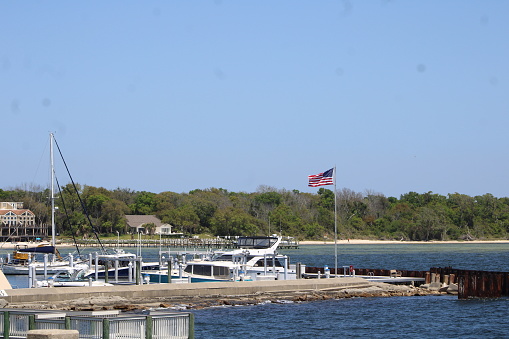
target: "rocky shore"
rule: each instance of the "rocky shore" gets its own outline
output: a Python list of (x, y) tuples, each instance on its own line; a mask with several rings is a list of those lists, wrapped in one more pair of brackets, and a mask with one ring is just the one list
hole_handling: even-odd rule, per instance
[(119, 310), (127, 312), (135, 312), (150, 309), (162, 309), (181, 310), (198, 309), (210, 307), (248, 305), (253, 305), (265, 303), (274, 303), (309, 302), (321, 300), (360, 297), (422, 296), (448, 293), (445, 289), (432, 288), (428, 286), (420, 287), (382, 283), (371, 283), (367, 286), (331, 288), (311, 291), (282, 291), (260, 292), (247, 294), (229, 295), (170, 296), (169, 297), (137, 298), (114, 296), (101, 296), (97, 295), (73, 300), (49, 302), (40, 301), (36, 302), (11, 303), (3, 307), (16, 308), (45, 309), (60, 310), (83, 311), (106, 310)]

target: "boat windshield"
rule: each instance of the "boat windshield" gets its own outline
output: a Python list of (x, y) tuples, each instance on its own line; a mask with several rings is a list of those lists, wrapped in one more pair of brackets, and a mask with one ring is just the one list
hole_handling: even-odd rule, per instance
[[(222, 254), (218, 256), (214, 256), (211, 261), (226, 261), (230, 262), (233, 261), (233, 255), (231, 254)], [(245, 257), (247, 262), (248, 261), (249, 261), (255, 257), (251, 255), (249, 255)], [(237, 262), (240, 258), (244, 258), (244, 256), (236, 256), (237, 260), (236, 260)]]
[(243, 248), (247, 248), (260, 249), (269, 248), (275, 244), (277, 242), (278, 238), (274, 237), (243, 237), (238, 239), (238, 247)]
[(85, 272), (84, 270), (80, 270), (80, 271), (76, 273), (75, 278), (76, 281), (85, 281), (89, 280), (85, 277)]
[(194, 264), (192, 265), (187, 265), (184, 271), (190, 274), (216, 278), (225, 279), (229, 279), (230, 271), (229, 267), (223, 266), (214, 266), (208, 265)]
[(61, 281), (59, 282), (66, 281), (71, 281), (71, 276), (69, 272), (65, 271), (60, 271), (62, 272), (59, 272), (52, 277), (54, 280), (55, 281)]
[(263, 258), (258, 260), (253, 266), (256, 267), (274, 267), (272, 266), (279, 267), (283, 267), (283, 266), (279, 259), (276, 258), (274, 261), (272, 257), (268, 257), (264, 259)]

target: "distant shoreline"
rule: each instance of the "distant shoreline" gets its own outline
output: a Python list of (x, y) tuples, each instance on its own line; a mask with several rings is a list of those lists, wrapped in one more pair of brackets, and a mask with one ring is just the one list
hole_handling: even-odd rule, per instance
[[(369, 245), (375, 245), (382, 244), (395, 245), (399, 244), (403, 245), (408, 244), (509, 244), (509, 240), (483, 240), (461, 241), (439, 241), (435, 240), (431, 241), (408, 241), (386, 240), (377, 240), (355, 239), (337, 239), (337, 245), (358, 245), (362, 244)], [(0, 244), (0, 250), (11, 250), (15, 249), (16, 245), (34, 247), (40, 244), (32, 242), (30, 243), (20, 242), (18, 243), (8, 243)], [(314, 241), (307, 240), (298, 242), (299, 245), (334, 245), (334, 240), (320, 241)], [(57, 243), (57, 248), (70, 248), (75, 246), (73, 243)]]
[[(342, 238), (341, 240), (337, 240), (337, 244), (395, 244), (471, 244), (508, 243), (509, 245), (509, 240), (483, 240), (461, 241), (408, 241), (386, 240), (374, 240), (352, 239), (346, 240)], [(325, 242), (323, 241), (299, 241), (299, 245), (334, 245), (334, 240), (329, 240)]]

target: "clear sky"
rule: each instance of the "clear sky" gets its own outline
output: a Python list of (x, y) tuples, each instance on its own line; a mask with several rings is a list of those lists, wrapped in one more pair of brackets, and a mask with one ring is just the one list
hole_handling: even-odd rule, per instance
[[(260, 185), (316, 193), (316, 188), (307, 188), (307, 176), (337, 166), (337, 187), (362, 192), (367, 190), (397, 197), (410, 191), (476, 195), (491, 193), (498, 197), (509, 196), (509, 140), (509, 1), (480, 0), (420, 1), (387, 0), (359, 1), (232, 1), (113, 1), (1, 1), (0, 8), (0, 110), (2, 114), (0, 184), (3, 190), (32, 183), (47, 185), (49, 181), (48, 148), (49, 132), (54, 132), (75, 182), (109, 189), (122, 188), (158, 193), (163, 191), (184, 192), (218, 186), (234, 192), (255, 192)], [(57, 174), (61, 184), (69, 181), (57, 164)]]

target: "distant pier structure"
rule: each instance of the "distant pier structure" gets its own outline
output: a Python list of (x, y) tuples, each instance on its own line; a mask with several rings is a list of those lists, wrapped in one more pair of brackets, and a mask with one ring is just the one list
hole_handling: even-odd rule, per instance
[[(236, 237), (232, 237), (228, 238), (173, 238), (130, 240), (121, 239), (117, 240), (102, 240), (101, 243), (104, 247), (138, 247), (189, 248), (223, 249), (232, 249), (237, 247)], [(294, 249), (299, 248), (299, 242), (293, 238), (289, 237), (284, 237), (278, 248), (285, 249)], [(94, 239), (89, 240), (77, 240), (77, 245), (81, 247), (100, 247), (100, 244)]]
[(443, 268), (430, 268), (430, 275), (435, 275), (437, 280), (441, 282), (453, 283), (457, 283), (458, 287), (458, 299), (479, 298), (496, 298), (505, 296), (509, 296), (509, 272), (500, 272), (469, 270), (461, 270), (450, 267)]

